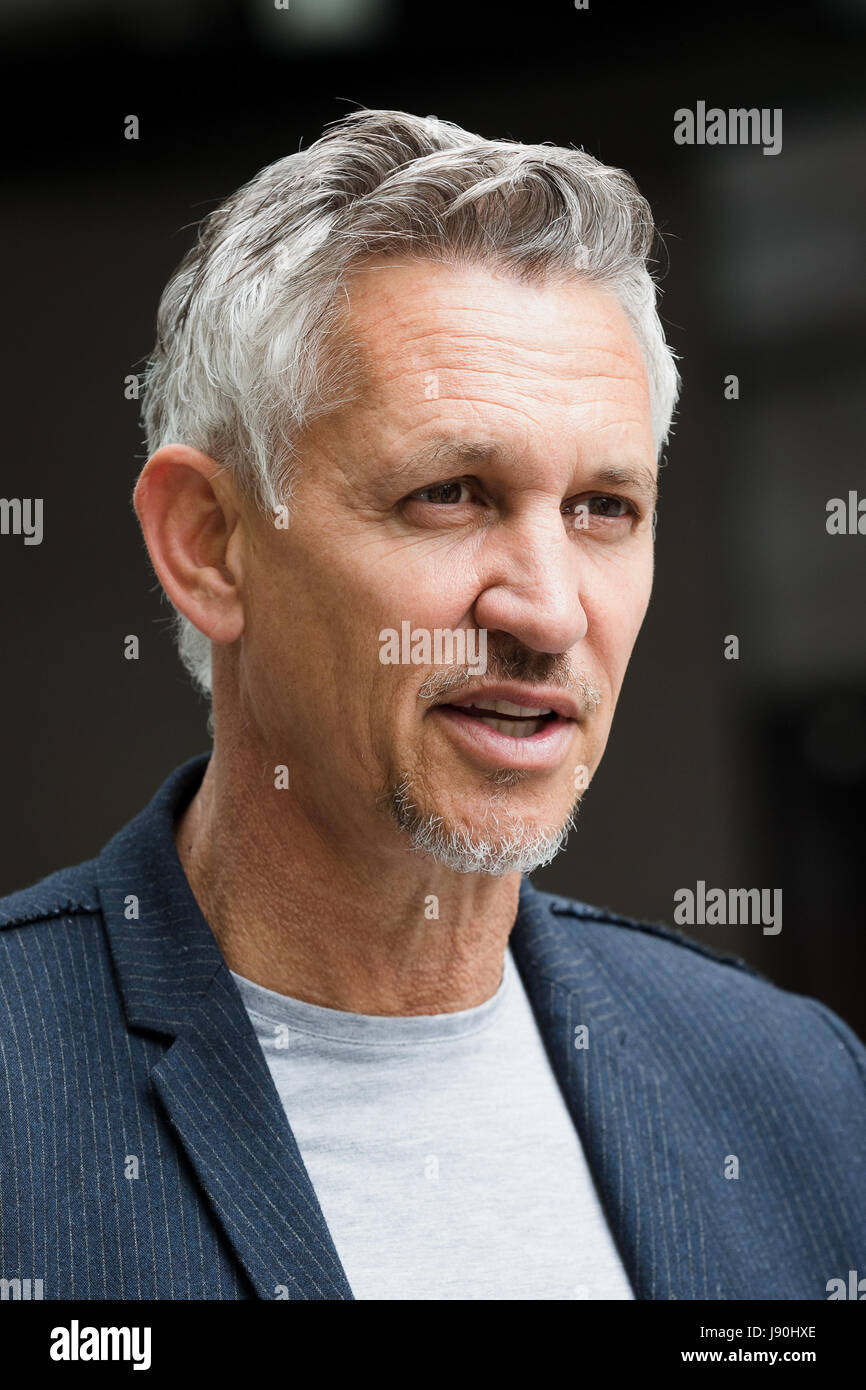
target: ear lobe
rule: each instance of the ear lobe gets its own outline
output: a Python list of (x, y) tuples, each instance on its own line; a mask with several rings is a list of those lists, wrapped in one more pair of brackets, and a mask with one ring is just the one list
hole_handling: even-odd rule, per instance
[(229, 561), (229, 544), (241, 520), (231, 487), (218, 465), (210, 456), (182, 445), (170, 445), (157, 450), (145, 466), (134, 491), (134, 504), (154, 569), (171, 603), (213, 642), (228, 643), (238, 640), (244, 628), (238, 569), (241, 548), (233, 544)]

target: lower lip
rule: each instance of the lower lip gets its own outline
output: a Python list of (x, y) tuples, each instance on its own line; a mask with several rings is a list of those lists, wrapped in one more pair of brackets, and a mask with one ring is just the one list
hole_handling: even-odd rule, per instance
[(456, 706), (439, 705), (430, 711), (465, 749), (487, 763), (502, 767), (537, 769), (553, 768), (562, 762), (572, 741), (576, 721), (559, 718), (549, 721), (535, 734), (524, 737), (516, 737), (499, 732), (475, 717), (465, 714)]

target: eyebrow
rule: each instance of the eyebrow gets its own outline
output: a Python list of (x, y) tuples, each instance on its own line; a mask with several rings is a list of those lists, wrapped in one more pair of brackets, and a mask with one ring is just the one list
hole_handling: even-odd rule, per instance
[[(423, 468), (451, 462), (465, 464), (487, 462), (501, 451), (493, 442), (443, 439), (424, 446), (400, 465), (384, 475), (386, 481), (396, 480), (403, 475), (413, 473)], [(607, 486), (627, 488), (642, 495), (648, 505), (654, 507), (658, 500), (658, 481), (652, 470), (642, 463), (603, 465), (593, 470), (586, 480), (586, 487)]]

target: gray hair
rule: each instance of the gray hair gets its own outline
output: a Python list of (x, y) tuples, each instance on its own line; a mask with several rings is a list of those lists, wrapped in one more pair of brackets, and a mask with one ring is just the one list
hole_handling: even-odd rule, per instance
[[(536, 281), (557, 275), (579, 276), (614, 293), (626, 314), (646, 362), (656, 449), (667, 441), (680, 386), (674, 355), (666, 343), (656, 306), (657, 286), (648, 268), (656, 236), (651, 210), (629, 175), (577, 149), (481, 138), (450, 122), (388, 110), (361, 109), (332, 124), (310, 147), (268, 165), (203, 220), (197, 241), (167, 283), (159, 306), (156, 345), (146, 367), (143, 417), (149, 453), (169, 443), (183, 443), (215, 458), (264, 512), (289, 504), (303, 432), (315, 419), (357, 397), (357, 353), (348, 335), (338, 332), (347, 301), (341, 292), (351, 271), (370, 254), (396, 254), (450, 263), (495, 263), (522, 279)], [(211, 690), (211, 641), (179, 613), (176, 630), (180, 658), (201, 690)]]

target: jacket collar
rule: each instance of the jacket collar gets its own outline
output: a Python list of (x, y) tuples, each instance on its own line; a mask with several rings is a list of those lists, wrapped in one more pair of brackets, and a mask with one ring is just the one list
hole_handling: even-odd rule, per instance
[[(147, 807), (109, 842), (98, 861), (98, 884), (108, 937), (129, 1024), (172, 1040), (151, 1076), (173, 1127), (247, 1275), (261, 1298), (352, 1299), (353, 1295), (251, 1023), (214, 936), (198, 906), (176, 852), (172, 825), (201, 782), (209, 754), (194, 758), (172, 773)], [(684, 1118), (675, 1079), (667, 1074), (649, 1024), (632, 1013), (610, 984), (610, 961), (601, 960), (587, 941), (578, 906), (541, 894), (524, 877), (511, 942), (512, 951), (636, 1297), (650, 1299), (731, 1297), (739, 1281), (737, 1268), (707, 1267), (706, 1250), (724, 1248), (719, 1216), (702, 1194), (718, 1155), (702, 1151), (707, 1139)], [(589, 1048), (575, 1047), (576, 1027), (588, 1025)]]

